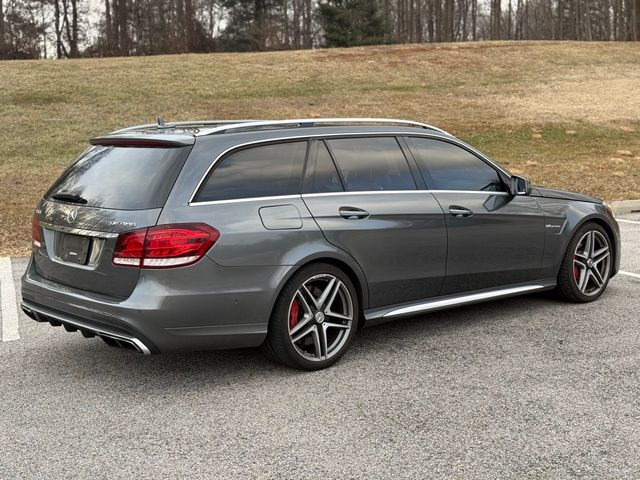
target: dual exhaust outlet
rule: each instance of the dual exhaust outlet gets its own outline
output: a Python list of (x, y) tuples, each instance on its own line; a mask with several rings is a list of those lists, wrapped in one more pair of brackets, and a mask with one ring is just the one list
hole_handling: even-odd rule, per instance
[(53, 326), (61, 326), (68, 332), (74, 332), (79, 331), (86, 338), (99, 337), (109, 346), (131, 350), (144, 354), (151, 354), (151, 350), (138, 338), (113, 330), (108, 327), (97, 327), (83, 321), (64, 317), (58, 314), (39, 307), (35, 307), (22, 303), (21, 306), (22, 311), (29, 317), (34, 320), (42, 323), (47, 322)]

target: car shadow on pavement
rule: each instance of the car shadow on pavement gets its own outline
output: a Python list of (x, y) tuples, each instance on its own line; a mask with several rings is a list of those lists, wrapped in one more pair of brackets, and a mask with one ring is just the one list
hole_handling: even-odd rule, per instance
[[(46, 350), (40, 350), (46, 358), (45, 367), (48, 378), (75, 376), (80, 379), (91, 377), (93, 381), (102, 379), (111, 383), (115, 377), (121, 385), (133, 388), (149, 388), (154, 391), (164, 388), (210, 388), (216, 385), (225, 385), (258, 381), (266, 381), (270, 378), (283, 379), (305, 375), (309, 373), (289, 369), (269, 362), (258, 349), (242, 349), (185, 353), (170, 353), (146, 356), (130, 351), (109, 347), (96, 339), (87, 340), (77, 337), (71, 342), (50, 342)], [(349, 352), (333, 367), (323, 372), (330, 372), (353, 366), (366, 367), (391, 352), (397, 352), (405, 348), (434, 348), (445, 339), (455, 342), (457, 337), (466, 337), (508, 331), (527, 321), (531, 312), (558, 307), (539, 294), (496, 302), (470, 306), (402, 319), (385, 324), (363, 329), (359, 332)], [(323, 375), (322, 371), (310, 375)]]

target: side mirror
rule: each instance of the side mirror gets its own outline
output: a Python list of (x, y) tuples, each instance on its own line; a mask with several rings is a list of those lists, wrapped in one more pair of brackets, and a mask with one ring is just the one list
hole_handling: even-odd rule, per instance
[(531, 191), (530, 182), (527, 178), (522, 177), (514, 175), (512, 175), (510, 180), (509, 191), (510, 195), (529, 195)]

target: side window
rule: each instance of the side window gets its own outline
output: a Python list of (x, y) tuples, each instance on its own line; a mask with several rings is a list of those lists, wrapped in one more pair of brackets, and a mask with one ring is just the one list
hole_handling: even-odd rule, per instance
[(312, 173), (311, 178), (306, 181), (305, 192), (310, 193), (342, 192), (344, 189), (334, 163), (324, 142), (318, 140), (315, 155), (311, 156), (308, 161), (308, 171)]
[(431, 178), (432, 188), (439, 190), (487, 191), (505, 191), (505, 188), (496, 170), (475, 155), (462, 148), (447, 142), (433, 139), (411, 137), (407, 139), (417, 152), (419, 167), (426, 181)]
[(327, 142), (332, 152), (345, 184), (346, 191), (416, 190), (416, 186), (407, 161), (396, 139), (391, 137), (336, 139)]
[(307, 141), (285, 143), (264, 145), (240, 150), (220, 160), (208, 177), (194, 199), (199, 202), (220, 200), (298, 194), (306, 150)]

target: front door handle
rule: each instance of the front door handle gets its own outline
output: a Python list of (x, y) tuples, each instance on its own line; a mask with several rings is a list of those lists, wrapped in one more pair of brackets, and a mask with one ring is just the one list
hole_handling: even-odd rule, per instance
[(469, 217), (473, 215), (473, 212), (467, 208), (455, 205), (451, 205), (449, 209), (450, 214), (456, 217)]
[(343, 206), (339, 208), (339, 213), (343, 218), (348, 219), (363, 219), (368, 217), (369, 213), (362, 209), (354, 207)]

